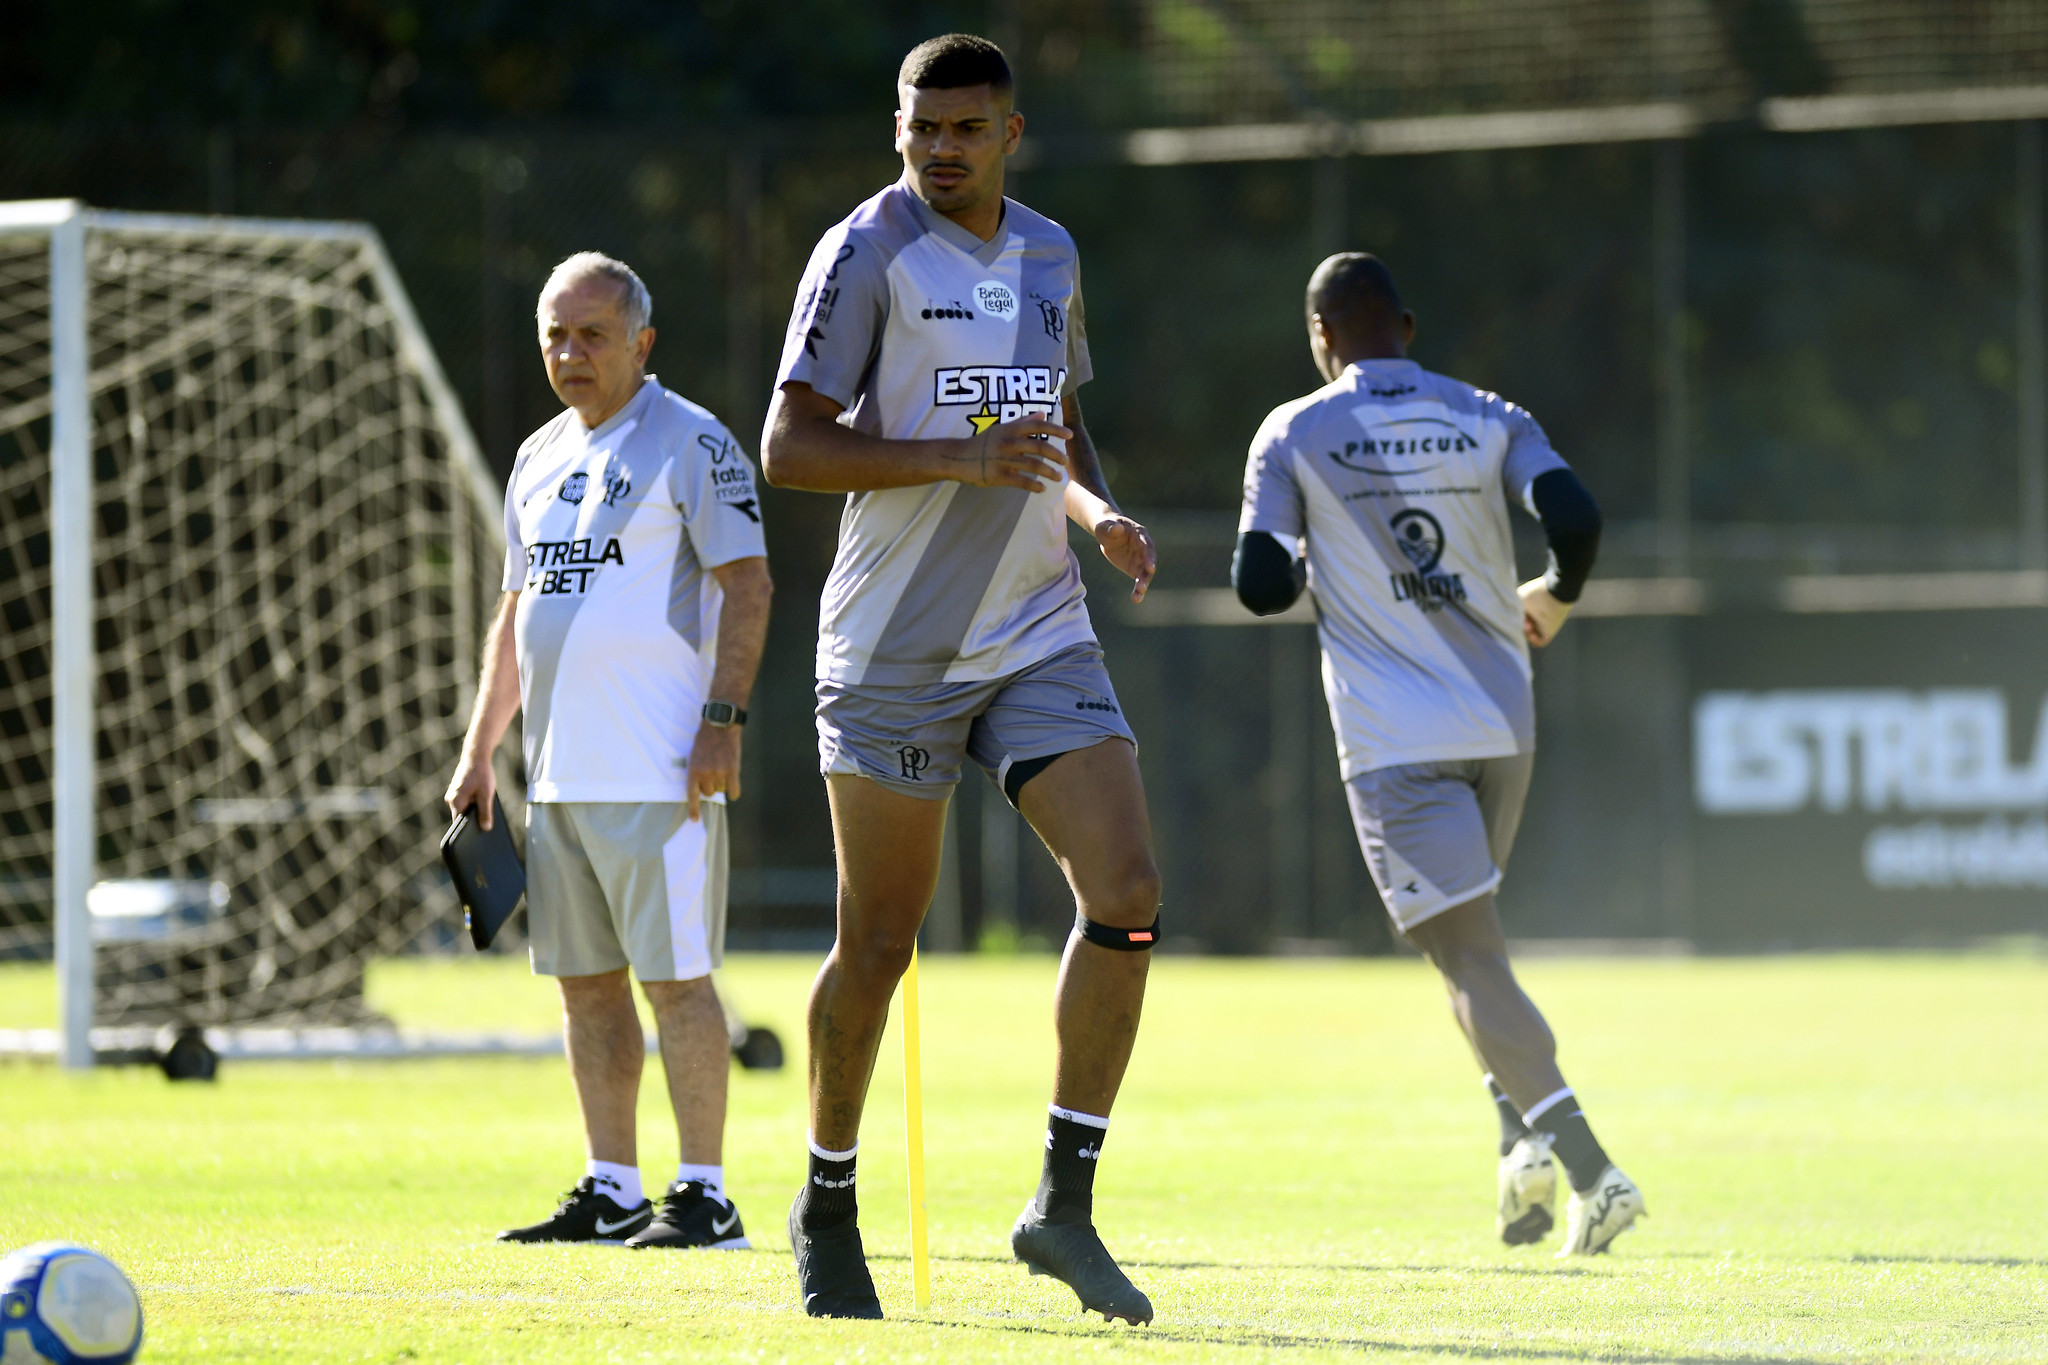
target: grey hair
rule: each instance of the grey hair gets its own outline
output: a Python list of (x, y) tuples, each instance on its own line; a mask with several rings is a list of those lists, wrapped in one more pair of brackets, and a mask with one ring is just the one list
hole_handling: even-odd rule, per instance
[[(593, 276), (609, 279), (619, 286), (622, 307), (629, 337), (651, 324), (652, 302), (648, 289), (634, 270), (624, 262), (594, 250), (569, 255), (554, 267), (541, 291), (541, 299), (558, 285)], [(536, 318), (544, 325), (537, 303)]]

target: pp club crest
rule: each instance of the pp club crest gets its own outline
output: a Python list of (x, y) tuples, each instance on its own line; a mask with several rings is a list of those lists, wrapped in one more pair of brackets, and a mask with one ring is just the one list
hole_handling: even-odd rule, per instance
[(1444, 533), (1440, 524), (1433, 515), (1423, 509), (1411, 507), (1397, 513), (1389, 520), (1401, 550), (1418, 574), (1428, 574), (1439, 565), (1445, 547)]

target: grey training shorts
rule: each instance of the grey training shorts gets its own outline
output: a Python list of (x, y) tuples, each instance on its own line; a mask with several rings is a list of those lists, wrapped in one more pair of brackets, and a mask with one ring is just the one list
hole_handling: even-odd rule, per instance
[(1494, 890), (1500, 883), (1524, 807), (1534, 762), (1533, 752), (1505, 757), (1406, 764), (1368, 771), (1345, 784), (1355, 827), (1369, 870), (1392, 919), (1403, 932), (1444, 911)]
[(685, 981), (703, 977), (722, 963), (727, 908), (728, 860), (726, 807), (720, 803), (700, 802), (700, 820), (689, 821), (682, 802), (533, 802), (528, 804), (527, 889), (531, 964), (536, 975), (591, 976), (629, 966), (641, 981)]
[(906, 795), (943, 800), (958, 781), (963, 758), (971, 758), (1000, 786), (1012, 763), (1089, 748), (1111, 737), (1136, 742), (1122, 714), (1097, 645), (1072, 646), (1007, 677), (982, 681), (889, 686), (818, 681), (817, 722), (822, 773), (863, 775)]

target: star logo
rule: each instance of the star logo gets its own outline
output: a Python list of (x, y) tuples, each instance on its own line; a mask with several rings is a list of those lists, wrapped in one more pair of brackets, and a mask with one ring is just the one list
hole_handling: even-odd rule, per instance
[(989, 403), (984, 402), (979, 413), (965, 414), (977, 435), (985, 432), (1000, 421), (1000, 414), (991, 411)]

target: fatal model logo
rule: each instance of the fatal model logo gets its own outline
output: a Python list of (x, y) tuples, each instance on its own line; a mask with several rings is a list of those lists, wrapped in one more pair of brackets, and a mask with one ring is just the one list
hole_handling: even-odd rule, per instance
[(1433, 515), (1425, 510), (1411, 507), (1396, 513), (1390, 520), (1398, 545), (1417, 573), (1428, 574), (1439, 564), (1445, 547), (1445, 539), (1441, 525)]
[(587, 473), (579, 471), (568, 476), (561, 485), (558, 495), (561, 501), (576, 505), (580, 504), (585, 495), (588, 479)]
[(973, 287), (974, 302), (982, 313), (1000, 320), (1007, 321), (1015, 317), (1018, 311), (1018, 301), (1015, 292), (1007, 285), (995, 280), (984, 280)]
[(962, 414), (977, 435), (997, 424), (1020, 420), (1028, 416), (1053, 417), (1059, 406), (1067, 371), (1044, 366), (971, 366), (934, 371), (934, 405), (940, 407), (967, 407), (975, 410)]
[(922, 773), (929, 766), (930, 756), (926, 749), (906, 744), (897, 750), (900, 762), (901, 776), (906, 780), (922, 782)]

